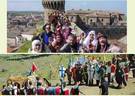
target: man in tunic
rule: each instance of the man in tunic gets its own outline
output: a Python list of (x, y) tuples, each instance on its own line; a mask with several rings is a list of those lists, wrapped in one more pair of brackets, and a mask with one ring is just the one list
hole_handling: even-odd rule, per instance
[(94, 66), (95, 65), (91, 64), (91, 61), (88, 65), (88, 70), (87, 68), (88, 76), (88, 85), (93, 85), (94, 72)]
[(81, 72), (82, 70), (82, 80), (84, 80), (84, 81), (87, 86), (88, 82), (88, 75), (87, 66), (88, 68), (87, 63), (86, 63), (83, 65), (82, 66), (81, 70), (82, 68)]
[(118, 84), (117, 88), (121, 88), (122, 87), (122, 83), (126, 86), (127, 85), (124, 78), (124, 71), (120, 65), (121, 64), (117, 65), (116, 70), (116, 75), (115, 73), (116, 79), (116, 81)]
[(101, 79), (105, 77), (107, 74), (106, 73), (106, 69), (107, 69), (104, 63), (102, 62), (100, 62), (101, 68), (100, 66), (98, 73), (99, 71), (99, 79), (101, 82)]
[(122, 51), (120, 47), (115, 44), (109, 44), (108, 41), (107, 37), (104, 35), (100, 35), (102, 36), (98, 37), (98, 43), (96, 52), (101, 53), (122, 53)]
[(71, 79), (72, 75), (71, 68), (69, 65), (65, 72), (67, 73), (68, 83), (70, 86), (71, 84)]
[(76, 84), (77, 80), (76, 72), (77, 70), (77, 65), (75, 64), (74, 68), (73, 66), (71, 70), (72, 74), (72, 77), (74, 81), (74, 84)]
[(110, 84), (111, 80), (111, 61), (110, 61), (108, 62), (107, 63), (106, 69), (107, 67), (106, 72), (106, 73), (108, 77), (108, 84)]
[(81, 65), (79, 61), (77, 65), (76, 74), (77, 82), (81, 82), (82, 84), (82, 76), (81, 69)]
[(96, 84), (98, 87), (100, 79), (99, 72), (99, 70), (100, 66), (98, 61), (96, 64), (95, 62), (95, 66), (94, 69), (95, 67), (94, 71), (95, 69), (94, 75), (95, 80), (96, 78)]
[(98, 87), (101, 88), (101, 95), (108, 95), (109, 94), (108, 89), (108, 80), (107, 82), (106, 77), (102, 77), (101, 80), (101, 85)]
[(64, 79), (65, 75), (65, 70), (66, 70), (63, 65), (61, 67), (60, 65), (59, 74), (60, 78), (63, 79)]
[(64, 86), (65, 81), (64, 80), (65, 76), (65, 72), (66, 70), (63, 65), (62, 65), (59, 70), (59, 73), (61, 85), (62, 92), (64, 88)]

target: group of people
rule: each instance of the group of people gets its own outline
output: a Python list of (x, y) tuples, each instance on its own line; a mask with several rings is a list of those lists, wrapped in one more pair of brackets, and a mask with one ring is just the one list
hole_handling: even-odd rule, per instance
[[(66, 84), (65, 83), (61, 85), (57, 84), (55, 85), (57, 86), (52, 86), (50, 82), (48, 82), (48, 80), (44, 78), (42, 78), (36, 77), (36, 82), (31, 82), (33, 81), (28, 80), (21, 85), (17, 82), (11, 82), (6, 85), (3, 85), (3, 89), (1, 90), (1, 94), (4, 95), (16, 95), (14, 96), (21, 95), (71, 95), (69, 94), (74, 95), (79, 95), (79, 83), (76, 83), (75, 86), (74, 86), (70, 89), (66, 88)], [(61, 86), (63, 85), (64, 87)]]
[[(3, 85), (3, 89), (1, 91), (2, 94), (5, 95), (71, 95), (79, 95), (81, 91), (80, 90), (79, 85), (84, 84), (87, 86), (96, 86), (100, 88), (101, 92), (100, 94), (103, 95), (108, 95), (109, 93), (108, 88), (109, 90), (109, 86), (112, 86), (117, 89), (120, 89), (127, 86), (129, 72), (132, 67), (129, 66), (135, 66), (135, 59), (131, 58), (129, 58), (126, 56), (119, 55), (115, 55), (112, 59), (111, 61), (106, 62), (102, 60), (99, 58), (91, 57), (93, 58), (86, 58), (86, 62), (83, 63), (85, 64), (81, 64), (78, 60), (75, 64), (68, 66), (67, 70), (63, 67), (65, 66), (61, 66), (59, 71), (60, 73), (60, 84), (56, 84), (56, 86), (52, 86), (50, 82), (45, 78), (35, 77), (34, 75), (34, 79), (29, 79), (26, 81), (21, 85), (17, 82), (10, 82), (6, 84), (8, 85)], [(68, 85), (72, 85), (71, 89), (67, 88), (66, 85), (68, 83)], [(133, 69), (133, 78), (135, 78), (135, 69)], [(67, 76), (68, 82), (65, 79), (65, 76)]]
[[(66, 70), (67, 76), (68, 78), (68, 82), (70, 85), (73, 78), (74, 83), (79, 82), (81, 82), (81, 84), (86, 84), (88, 86), (100, 86), (98, 87), (102, 89), (102, 95), (108, 95), (108, 87), (111, 86), (115, 87), (116, 88), (121, 89), (122, 87), (122, 85), (127, 86), (128, 77), (129, 69), (130, 68), (129, 65), (130, 62), (129, 62), (128, 58), (124, 58), (117, 55), (116, 57), (112, 59), (112, 61), (105, 62), (95, 58), (94, 57), (89, 59), (85, 64), (80, 64), (79, 62), (73, 66), (68, 67)], [(95, 80), (95, 85), (94, 83)]]
[[(122, 51), (122, 49), (116, 44), (109, 44), (107, 36), (106, 36), (101, 32), (97, 32), (94, 30), (89, 31), (91, 32), (84, 32), (78, 33), (80, 32), (75, 32), (76, 30), (70, 27), (71, 23), (71, 22), (65, 15), (60, 13), (61, 12), (53, 12), (49, 17), (49, 21), (43, 27), (43, 29), (44, 31), (36, 36), (33, 37), (32, 42), (32, 46), (30, 50), (29, 49), (29, 53), (40, 53), (45, 52), (49, 53), (51, 52), (55, 53), (59, 52), (66, 53), (97, 53), (121, 53)], [(79, 33), (79, 35), (76, 34)]]

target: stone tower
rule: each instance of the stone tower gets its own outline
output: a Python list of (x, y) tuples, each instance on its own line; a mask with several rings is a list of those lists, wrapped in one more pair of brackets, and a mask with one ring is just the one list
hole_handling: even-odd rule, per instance
[(64, 12), (65, 10), (65, 0), (42, 0), (42, 4), (45, 10), (44, 11), (44, 18), (45, 22), (48, 22), (48, 15), (56, 11), (59, 11)]

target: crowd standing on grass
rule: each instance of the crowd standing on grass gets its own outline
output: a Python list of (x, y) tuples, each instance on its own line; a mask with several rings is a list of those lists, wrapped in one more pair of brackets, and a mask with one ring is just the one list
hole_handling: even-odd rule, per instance
[[(103, 35), (102, 32), (97, 32), (94, 30), (89, 31), (91, 32), (80, 32), (82, 33), (76, 32), (76, 30), (72, 28), (71, 27), (71, 21), (69, 21), (68, 17), (65, 16), (64, 13), (58, 12), (57, 11), (49, 15), (49, 20), (43, 27), (43, 32), (33, 37), (32, 42), (32, 46), (29, 50), (28, 52), (31, 53), (41, 53), (45, 52), (50, 53), (56, 53), (60, 52), (65, 53), (102, 53), (121, 53), (122, 51), (122, 49), (116, 44), (110, 44), (108, 41), (107, 35), (106, 37), (104, 33)], [(79, 33), (79, 35), (76, 34)]]

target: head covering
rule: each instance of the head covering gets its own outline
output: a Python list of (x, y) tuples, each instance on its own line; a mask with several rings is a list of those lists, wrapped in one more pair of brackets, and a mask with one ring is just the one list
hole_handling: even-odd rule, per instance
[[(32, 53), (41, 53), (42, 49), (42, 44), (40, 40), (33, 40), (32, 45)], [(40, 45), (40, 49), (37, 51), (34, 50), (37, 44), (38, 44)]]
[(97, 40), (96, 35), (94, 30), (93, 30), (89, 32), (83, 43), (84, 46), (89, 46), (90, 42), (90, 35), (93, 34), (94, 34), (94, 40), (92, 42), (93, 45), (96, 46), (97, 46)]
[(103, 35), (101, 35), (97, 38), (98, 40), (102, 37), (107, 39), (107, 36), (102, 34)]

